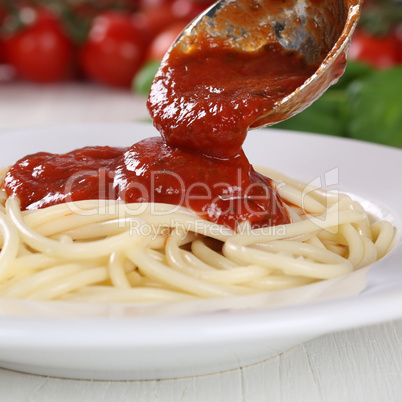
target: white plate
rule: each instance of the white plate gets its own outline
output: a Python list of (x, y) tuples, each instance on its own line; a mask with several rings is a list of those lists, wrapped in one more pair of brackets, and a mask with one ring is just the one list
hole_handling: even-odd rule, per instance
[[(291, 298), (278, 302), (275, 295), (267, 293), (221, 301), (204, 301), (166, 305), (137, 306), (107, 305), (86, 306), (70, 303), (15, 301), (0, 300), (0, 366), (31, 373), (76, 378), (105, 379), (149, 379), (196, 375), (229, 369), (257, 362), (280, 353), (293, 346), (328, 332), (377, 323), (402, 317), (402, 250), (399, 244), (392, 253), (371, 268), (354, 277), (344, 277), (317, 288), (311, 285), (295, 290)], [(254, 130), (248, 136), (245, 149), (252, 163), (271, 167), (307, 182), (320, 180), (328, 186), (358, 195), (372, 212), (382, 218), (390, 219), (400, 234), (402, 213), (402, 151), (372, 144), (337, 138), (272, 130)], [(39, 151), (63, 152), (86, 145), (129, 145), (145, 137), (158, 134), (150, 124), (125, 124), (121, 125), (80, 125), (10, 132), (1, 134), (0, 160), (2, 165), (11, 164), (24, 155)], [(332, 289), (344, 289), (342, 296)]]

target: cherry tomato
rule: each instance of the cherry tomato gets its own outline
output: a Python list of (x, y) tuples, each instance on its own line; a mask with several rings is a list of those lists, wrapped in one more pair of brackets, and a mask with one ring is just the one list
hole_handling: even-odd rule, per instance
[(158, 35), (153, 40), (149, 47), (147, 56), (147, 60), (160, 61), (170, 46), (180, 33), (186, 26), (187, 22), (180, 21), (172, 24)]
[(137, 26), (143, 31), (150, 42), (160, 33), (167, 29), (172, 23), (180, 21), (188, 23), (190, 22), (203, 11), (212, 4), (212, 0), (143, 0), (141, 4), (141, 9), (133, 15), (133, 20), (136, 26)]
[(129, 15), (115, 12), (108, 12), (98, 15), (94, 20), (86, 42), (83, 47), (81, 55), (81, 65), (86, 75), (93, 80), (112, 86), (129, 87), (134, 76), (144, 61), (145, 56), (146, 44), (143, 39), (141, 31), (136, 28), (132, 23)]
[[(90, 1), (86, 0), (66, 1), (64, 0), (68, 8), (74, 15), (80, 18), (88, 19), (93, 19), (97, 15), (104, 12), (115, 10), (123, 10), (127, 13), (137, 11), (139, 7), (139, 2), (136, 0), (114, 0)], [(54, 3), (58, 1), (53, 0)]]
[(394, 34), (390, 34), (386, 36), (374, 36), (360, 29), (354, 33), (349, 52), (349, 59), (365, 62), (378, 69), (386, 69), (396, 64), (398, 59), (398, 42)]
[(212, 4), (212, 2), (207, 0), (198, 0), (200, 1), (192, 0), (174, 0), (171, 6), (172, 8), (172, 12), (175, 18), (185, 20), (189, 22), (191, 21)]
[(402, 24), (400, 24), (396, 27), (395, 31), (395, 35), (398, 43), (398, 51), (397, 60), (399, 64), (402, 64)]
[(4, 43), (4, 48), (7, 61), (14, 67), (18, 74), (24, 78), (35, 82), (46, 83), (60, 81), (68, 78), (72, 76), (73, 70), (75, 49), (73, 44), (63, 30), (58, 19), (48, 11), (40, 9), (36, 10), (32, 10), (32, 23), (20, 30), (10, 36), (6, 37)]
[(132, 23), (143, 33), (144, 39), (148, 44), (161, 32), (169, 26), (175, 19), (173, 14), (172, 9), (170, 4), (165, 4), (155, 9), (151, 7), (147, 7), (137, 12), (132, 15)]
[(143, 10), (151, 9), (155, 11), (159, 9), (163, 8), (167, 6), (169, 7), (174, 1), (175, 0), (140, 0), (139, 3), (140, 8)]
[[(0, 37), (0, 64), (5, 63), (6, 61), (4, 45), (4, 41), (2, 37)], [(7, 15), (7, 13), (3, 6), (1, 4), (0, 7), (0, 27), (2, 27), (5, 19), (6, 19)]]
[(2, 38), (0, 38), (0, 64), (5, 63), (6, 61), (4, 46), (4, 44)]

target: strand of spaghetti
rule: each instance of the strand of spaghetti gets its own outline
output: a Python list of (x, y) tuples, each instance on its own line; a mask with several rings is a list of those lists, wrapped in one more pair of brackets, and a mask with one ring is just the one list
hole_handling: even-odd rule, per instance
[(108, 271), (106, 267), (96, 267), (81, 271), (65, 278), (60, 278), (51, 284), (30, 294), (27, 298), (33, 300), (53, 300), (61, 297), (66, 294), (93, 284), (100, 283), (108, 279)]
[[(303, 217), (304, 221), (308, 220), (317, 222), (319, 226), (321, 224), (316, 220), (321, 220), (322, 218), (326, 219), (326, 216), (330, 215), (333, 216), (339, 215), (342, 212), (350, 211), (353, 208), (350, 208), (351, 201), (348, 197), (347, 199), (339, 199), (339, 201), (332, 204), (321, 217), (314, 214), (309, 213), (308, 211), (304, 211), (305, 213)], [(329, 227), (325, 227), (326, 231), (335, 234), (339, 231), (339, 226), (340, 222), (338, 222), (333, 226)], [(366, 219), (366, 215), (364, 211), (360, 211), (362, 215), (360, 221)], [(354, 223), (357, 224), (359, 221), (356, 220)]]
[[(58, 265), (62, 262), (77, 262), (74, 256), (67, 260), (67, 259), (55, 257), (40, 253), (30, 253), (30, 254), (19, 256), (11, 263), (9, 275), (17, 274), (20, 272), (40, 270), (45, 269), (52, 266)], [(99, 265), (106, 264), (108, 260), (102, 257), (100, 258), (90, 260)]]
[(239, 266), (239, 265), (223, 256), (223, 255), (213, 250), (205, 244), (204, 240), (196, 240), (192, 242), (191, 249), (192, 253), (202, 261), (207, 264), (218, 269), (231, 269)]
[(361, 236), (358, 233), (354, 227), (350, 224), (345, 224), (340, 226), (340, 231), (341, 235), (345, 238), (348, 246), (349, 252), (348, 259), (354, 267), (358, 267), (363, 258), (364, 252), (364, 248)]
[[(350, 199), (350, 197), (345, 194), (340, 194), (337, 192), (332, 192), (324, 190), (323, 189), (312, 184), (306, 184), (306, 182), (300, 181), (292, 178), (282, 173), (270, 168), (258, 166), (256, 170), (275, 181), (278, 183), (284, 183), (291, 186), (304, 193), (309, 193), (313, 197), (324, 205), (331, 205), (339, 201), (339, 197), (346, 197)], [(282, 187), (278, 185), (279, 188)]]
[(86, 268), (88, 265), (77, 263), (65, 264), (57, 266), (36, 273), (20, 281), (8, 289), (3, 291), (2, 296), (5, 297), (11, 297), (26, 298), (30, 294), (40, 288), (50, 284), (51, 286), (59, 279), (63, 280), (69, 276)]
[(107, 214), (102, 214), (102, 211), (99, 211), (99, 213), (95, 215), (79, 215), (71, 213), (50, 221), (40, 224), (35, 227), (35, 231), (44, 236), (52, 236), (56, 234), (79, 228), (85, 226), (89, 225), (92, 223), (96, 223), (108, 220), (115, 217), (113, 215)]
[[(66, 234), (74, 240), (93, 240), (118, 234), (127, 231), (134, 233), (138, 236), (142, 236), (145, 228), (146, 228), (147, 234), (150, 230), (154, 236), (149, 240), (149, 246), (153, 248), (163, 248), (166, 237), (170, 231), (170, 227), (155, 227), (146, 222), (141, 222), (136, 218), (127, 218), (122, 221), (118, 220), (119, 219), (109, 221), (101, 222), (94, 224), (92, 224), (66, 232)], [(132, 225), (134, 219), (135, 223), (135, 226)]]
[(316, 218), (312, 217), (303, 221), (272, 227), (251, 230), (248, 235), (237, 235), (229, 238), (224, 247), (230, 242), (232, 244), (247, 245), (281, 239), (286, 239), (293, 238), (322, 229), (327, 229), (332, 227), (336, 227), (340, 224), (355, 222), (365, 218), (365, 214), (360, 211), (351, 211), (347, 210), (325, 214)]
[[(277, 269), (282, 271), (286, 274), (296, 276), (303, 276), (320, 279), (331, 279), (349, 273), (353, 271), (353, 265), (347, 260), (343, 259), (336, 263), (331, 263), (313, 262), (302, 259), (294, 258), (290, 256), (273, 253), (256, 249), (251, 249), (242, 245), (234, 244), (229, 240), (224, 247), (224, 254), (239, 261), (250, 264), (265, 266), (272, 269)], [(334, 254), (332, 255), (341, 258)]]
[(262, 290), (273, 291), (286, 289), (295, 287), (309, 284), (315, 281), (314, 279), (305, 277), (298, 276), (280, 275), (269, 275), (269, 276), (256, 280), (251, 281), (247, 284), (252, 287)]
[(111, 200), (84, 200), (59, 204), (36, 210), (31, 210), (23, 211), (24, 218), (29, 225), (34, 228), (39, 225), (54, 221), (58, 219), (62, 219), (68, 215), (75, 215), (85, 217), (92, 217), (96, 220), (100, 220), (117, 218), (121, 218), (125, 216), (137, 216), (145, 213), (151, 208), (160, 213), (169, 209), (171, 210), (172, 206), (168, 204), (161, 204), (156, 208), (150, 203), (136, 203), (126, 204), (121, 201)]
[(193, 268), (196, 268), (197, 270), (212, 271), (216, 271), (218, 270), (214, 267), (210, 265), (205, 263), (200, 259), (193, 254), (192, 252), (184, 250), (180, 250), (180, 256), (183, 260), (185, 264), (189, 265)]
[(2, 184), (9, 169), (8, 167), (4, 167), (0, 168), (0, 184)]
[(124, 256), (122, 252), (113, 252), (110, 257), (108, 266), (109, 272), (109, 276), (113, 286), (120, 288), (130, 288), (131, 286), (127, 279), (125, 271), (123, 266), (124, 262)]
[(289, 206), (286, 204), (284, 204), (285, 207), (289, 217), (290, 222), (294, 222), (301, 221), (302, 219), (301, 215), (303, 212), (300, 208), (293, 206)]
[[(181, 272), (189, 277), (193, 276), (191, 274), (190, 276), (186, 266), (178, 267), (172, 267), (169, 265), (164, 249), (163, 252), (147, 248), (146, 251), (147, 255), (151, 256), (155, 261), (157, 261), (163, 265)], [(143, 278), (138, 286), (142, 285), (143, 286), (147, 285), (148, 286), (154, 286), (155, 284), (159, 284), (159, 286), (165, 287), (165, 288), (169, 286), (171, 290), (178, 290), (174, 288), (174, 287), (160, 281), (158, 281), (154, 278), (152, 283), (144, 278)], [(197, 267), (198, 270), (205, 270), (210, 271), (214, 268), (201, 264), (199, 264)], [(187, 252), (183, 251), (183, 256), (185, 260)]]
[[(223, 285), (231, 285), (238, 284), (265, 276), (270, 273), (266, 268), (258, 266), (242, 267), (234, 268), (230, 271), (226, 271), (211, 269), (198, 268), (196, 267), (204, 264), (199, 260), (195, 263), (195, 267), (188, 265), (183, 258), (178, 245), (181, 235), (177, 229), (172, 232), (167, 241), (165, 250), (167, 262), (172, 269), (178, 270), (186, 275), (188, 275), (200, 280)], [(195, 262), (195, 258), (191, 261)]]
[(126, 256), (138, 266), (140, 271), (149, 278), (166, 284), (175, 289), (180, 289), (181, 291), (201, 297), (209, 298), (214, 297), (230, 297), (244, 293), (244, 291), (237, 289), (233, 287), (229, 288), (215, 284), (208, 283), (186, 275), (167, 266), (149, 257), (143, 248), (137, 246), (126, 250)]
[[(66, 232), (83, 229), (89, 231), (88, 226), (93, 224), (93, 227), (101, 227), (111, 221), (116, 223), (115, 230), (120, 232), (134, 228), (142, 222), (135, 217), (138, 216), (145, 217), (149, 215), (149, 211), (145, 210), (140, 213), (129, 211), (130, 215), (131, 216), (127, 217), (127, 211), (122, 204), (116, 204), (113, 212), (110, 212), (110, 208), (105, 208), (93, 209), (94, 214), (88, 215), (82, 215), (69, 212), (62, 216), (42, 224), (37, 221), (36, 231), (42, 235), (49, 236), (62, 232)], [(135, 206), (139, 204), (131, 204)]]
[(156, 250), (149, 247), (147, 247), (146, 252), (147, 250), (147, 254), (151, 256), (156, 260), (162, 263), (167, 264), (166, 256), (164, 250)]
[[(220, 240), (224, 240), (234, 233), (229, 228), (209, 222), (200, 218), (190, 211), (185, 208), (169, 204), (136, 203), (130, 204), (122, 204), (118, 203), (113, 206), (117, 209), (108, 215), (107, 209), (102, 209), (97, 212), (102, 216), (102, 221), (109, 219), (115, 219), (119, 217), (120, 221), (128, 216), (140, 216), (149, 223), (159, 227), (165, 226), (170, 227), (178, 226), (216, 238)], [(139, 222), (130, 219), (130, 231), (135, 231), (137, 227), (135, 224)], [(85, 222), (85, 215), (74, 219)], [(53, 226), (59, 228), (60, 224), (55, 222)], [(81, 207), (81, 202), (77, 202), (77, 207)], [(68, 223), (65, 223), (66, 230)], [(82, 205), (85, 206), (83, 201)]]
[[(200, 279), (193, 275), (190, 275), (186, 266), (176, 267), (171, 267), (169, 264), (165, 254), (159, 251), (154, 250), (147, 248), (146, 253), (156, 261), (165, 266), (178, 272), (180, 272), (190, 278), (193, 277), (196, 279)], [(172, 290), (178, 290), (173, 285), (169, 285), (155, 278), (154, 277), (152, 283), (149, 278), (148, 281), (145, 276), (141, 282), (138, 286), (155, 286), (155, 284), (159, 284), (157, 286), (166, 288), (168, 287)], [(196, 269), (210, 271), (214, 268), (203, 266), (201, 263)]]
[(345, 238), (341, 235), (338, 227), (338, 230), (334, 233), (332, 233), (326, 230), (322, 230), (317, 233), (316, 235), (319, 240), (325, 244), (327, 244), (324, 242), (332, 242), (335, 244), (345, 246), (347, 245)]
[(59, 265), (60, 259), (58, 258), (49, 256), (45, 254), (39, 253), (32, 253), (28, 255), (19, 256), (12, 261), (9, 268), (8, 272), (4, 279), (13, 276), (22, 272), (26, 272), (39, 270), (48, 268), (55, 265)]
[(0, 282), (0, 295), (2, 295), (2, 293), (26, 278), (31, 276), (33, 272), (29, 272), (27, 271), (25, 272), (19, 272), (3, 281)]
[[(164, 250), (163, 252), (147, 248), (146, 252), (150, 256), (156, 261), (170, 268), (181, 272), (189, 277), (193, 277), (197, 278), (197, 276), (191, 275), (189, 274), (187, 266), (182, 263), (184, 262), (179, 261), (183, 265), (179, 267), (175, 266), (171, 267), (168, 262), (167, 258)], [(202, 264), (198, 264), (197, 269), (200, 270), (205, 270), (210, 271), (214, 268)], [(155, 283), (159, 283), (159, 286), (167, 287), (168, 285), (160, 281), (157, 281), (154, 277), (152, 287)], [(146, 285), (151, 286), (151, 282), (146, 282), (145, 278), (143, 278), (140, 285)], [(186, 256), (187, 252), (183, 251), (183, 257), (186, 261)], [(172, 289), (178, 290), (171, 286), (169, 287)]]
[[(121, 223), (127, 215), (127, 205), (119, 203), (113, 203), (111, 205), (88, 209), (76, 208), (73, 212), (68, 205), (72, 204), (62, 204), (65, 209), (59, 208), (60, 209), (50, 211), (48, 216), (43, 213), (43, 209), (31, 214), (24, 216), (25, 222), (33, 228), (39, 233), (47, 236), (62, 232), (79, 228), (92, 223), (99, 223), (113, 219), (117, 219)], [(130, 210), (131, 221), (135, 216), (142, 215), (139, 213), (134, 213)], [(82, 206), (93, 206), (89, 205), (83, 203)], [(50, 215), (51, 219), (45, 219), (49, 217)], [(130, 204), (133, 205), (140, 205), (138, 204)], [(36, 218), (38, 214), (40, 217)]]
[[(268, 241), (267, 242), (275, 240), (274, 236), (280, 239), (287, 239), (288, 228), (289, 228), (291, 224), (293, 228), (297, 222), (300, 225), (308, 220), (304, 217), (302, 221), (293, 222), (287, 225), (280, 225), (269, 227), (262, 228), (258, 229), (252, 229), (250, 224), (244, 221), (238, 228), (240, 227), (235, 235), (230, 238), (236, 237), (236, 239), (241, 241), (241, 237), (254, 237), (255, 241), (249, 244), (257, 244), (257, 237), (260, 236), (260, 242)], [(294, 236), (290, 237), (293, 240), (304, 242), (317, 235), (317, 234), (321, 229), (317, 228), (309, 232), (304, 233), (300, 233)], [(325, 228), (325, 231), (332, 231), (334, 227)]]
[(150, 278), (146, 276), (142, 276), (143, 274), (142, 272), (138, 271), (139, 275), (140, 275), (140, 279), (135, 286), (138, 287), (150, 288), (165, 289), (173, 291), (181, 291), (178, 288), (163, 282), (159, 280), (153, 279)]
[(195, 300), (194, 296), (180, 292), (165, 289), (151, 288), (145, 288), (141, 287), (126, 289), (117, 289), (104, 286), (92, 286), (78, 290), (78, 291), (73, 294), (65, 295), (60, 299), (67, 300), (72, 300), (78, 302), (105, 303), (116, 302), (134, 303), (149, 302), (171, 302), (178, 301)]
[(289, 185), (285, 186), (278, 186), (277, 189), (280, 197), (285, 200), (292, 204), (296, 205), (302, 209), (302, 210), (309, 211), (309, 213), (314, 213), (323, 214), (328, 208), (308, 194), (310, 193), (303, 192)]
[(99, 200), (87, 200), (83, 201), (63, 203), (50, 206), (45, 208), (32, 210), (27, 210), (22, 212), (24, 219), (28, 225), (34, 228), (40, 224), (55, 220), (68, 214), (78, 213), (80, 210), (83, 215), (86, 210), (92, 210), (99, 207)]
[(73, 256), (78, 259), (89, 259), (108, 255), (115, 251), (129, 247), (139, 242), (140, 238), (132, 235), (129, 231), (105, 239), (82, 243), (62, 244), (54, 240), (45, 237), (38, 234), (27, 225), (26, 225), (20, 212), (18, 199), (14, 197), (10, 197), (7, 201), (6, 205), (7, 211), (24, 241), (31, 247), (41, 252), (54, 256), (69, 258)]
[(3, 236), (3, 244), (1, 249), (0, 258), (0, 281), (5, 279), (10, 271), (10, 267), (12, 262), (16, 257), (18, 252), (20, 242), (18, 233), (9, 218), (2, 212), (0, 212), (0, 229)]
[(210, 222), (197, 217), (178, 214), (176, 214), (169, 217), (147, 217), (147, 221), (152, 224), (157, 225), (168, 225), (173, 228), (183, 228), (187, 231), (191, 231), (206, 236), (213, 238), (217, 240), (224, 241), (235, 233), (229, 228), (225, 226)]
[[(141, 214), (141, 218), (145, 218), (148, 223), (161, 227), (177, 227), (184, 228), (188, 231), (192, 231), (198, 233), (223, 241), (235, 233), (227, 227), (202, 219), (191, 211), (183, 207), (179, 207), (169, 204), (154, 204), (150, 203), (146, 213)], [(174, 213), (172, 213), (172, 208), (176, 209)]]
[(114, 208), (117, 208), (117, 212), (120, 218), (128, 216), (150, 216), (158, 218), (163, 216), (167, 217), (171, 217), (172, 215), (192, 217), (192, 218), (197, 217), (194, 213), (187, 209), (178, 205), (162, 203), (130, 203), (126, 204), (121, 202), (114, 204)]
[(62, 244), (71, 244), (73, 243), (73, 239), (69, 236), (63, 233), (61, 233), (51, 236), (48, 237)]
[[(360, 221), (358, 225), (356, 224), (354, 225), (356, 229), (360, 234), (361, 235), (366, 237), (371, 240), (372, 240), (372, 236), (371, 232), (370, 223), (368, 217), (367, 218), (361, 221)], [(352, 209), (359, 210), (364, 212), (364, 208), (361, 205), (361, 204), (355, 201), (352, 201), (350, 206)]]
[(306, 242), (310, 244), (314, 245), (321, 248), (326, 249), (325, 245), (322, 242), (317, 236), (313, 236), (306, 241)]
[(230, 285), (235, 284), (243, 285), (248, 282), (254, 280), (265, 277), (270, 274), (270, 270), (264, 267), (254, 265), (240, 266), (227, 270), (218, 270), (213, 268), (199, 260), (196, 256), (189, 252), (183, 252), (184, 259), (191, 267), (188, 273), (193, 276), (206, 281), (214, 283), (218, 283)]
[(131, 287), (139, 287), (142, 280), (142, 278), (140, 274), (136, 271), (131, 271), (133, 272), (129, 272), (126, 277)]
[(114, 219), (95, 223), (91, 223), (87, 225), (76, 228), (66, 231), (66, 232), (72, 239), (77, 240), (84, 240), (93, 238), (96, 232), (96, 237), (100, 238), (109, 236), (129, 230), (131, 230), (131, 222), (135, 221), (138, 222), (138, 218), (125, 218), (124, 220), (118, 219)]
[(322, 242), (327, 250), (328, 250), (346, 259), (347, 259), (348, 251), (348, 247), (340, 244), (334, 244), (333, 242), (325, 240), (322, 240)]
[(321, 247), (306, 243), (290, 240), (278, 240), (266, 243), (257, 244), (252, 250), (256, 249), (263, 250), (267, 251), (271, 253), (286, 253), (289, 255), (299, 256), (323, 263), (337, 264), (347, 262), (344, 258), (328, 250)]
[(374, 243), (376, 247), (377, 251), (378, 258), (382, 258), (386, 255), (390, 248), (395, 234), (395, 230), (391, 223), (384, 221), (374, 223), (371, 227), (372, 234), (375, 241)]
[(364, 267), (368, 266), (377, 261), (377, 250), (374, 243), (369, 239), (366, 237), (362, 237), (363, 244), (364, 250), (363, 257), (359, 265), (360, 266), (356, 268)]
[(32, 254), (32, 250), (29, 248), (28, 247), (25, 243), (21, 242), (20, 243), (20, 244), (17, 257), (21, 257), (23, 256), (30, 255)]

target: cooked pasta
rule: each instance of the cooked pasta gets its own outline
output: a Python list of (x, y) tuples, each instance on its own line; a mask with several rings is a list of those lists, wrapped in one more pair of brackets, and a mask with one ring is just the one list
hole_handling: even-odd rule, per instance
[(18, 197), (4, 197), (0, 210), (1, 247), (0, 260), (0, 296), (4, 298), (19, 298), (39, 300), (64, 300), (84, 302), (161, 302), (243, 295), (266, 291), (274, 291), (303, 285), (344, 275), (375, 262), (389, 252), (394, 236), (394, 227), (387, 221), (374, 222), (357, 202), (347, 195), (306, 188), (305, 184), (266, 169), (262, 172), (275, 180), (278, 191), (286, 206), (292, 223), (254, 229), (247, 223), (243, 223), (234, 231), (225, 226), (204, 220), (186, 208), (165, 204), (142, 203), (126, 204), (118, 201), (92, 200), (61, 204), (37, 210), (21, 211)]

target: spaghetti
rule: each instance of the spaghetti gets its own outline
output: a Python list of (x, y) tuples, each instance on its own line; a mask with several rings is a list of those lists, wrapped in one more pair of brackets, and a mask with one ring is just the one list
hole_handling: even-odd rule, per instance
[(234, 231), (226, 226), (205, 220), (183, 207), (168, 204), (138, 203), (127, 204), (109, 200), (93, 200), (64, 203), (37, 210), (21, 211), (17, 196), (4, 197), (0, 212), (1, 242), (0, 265), (0, 297), (42, 300), (65, 300), (85, 302), (150, 302), (177, 301), (201, 298), (228, 297), (289, 288), (344, 275), (376, 261), (389, 251), (394, 235), (394, 228), (388, 221), (373, 222), (361, 206), (349, 196), (306, 187), (304, 183), (290, 179), (276, 172), (263, 170), (274, 180), (291, 219), (291, 223), (254, 229), (245, 221)]

